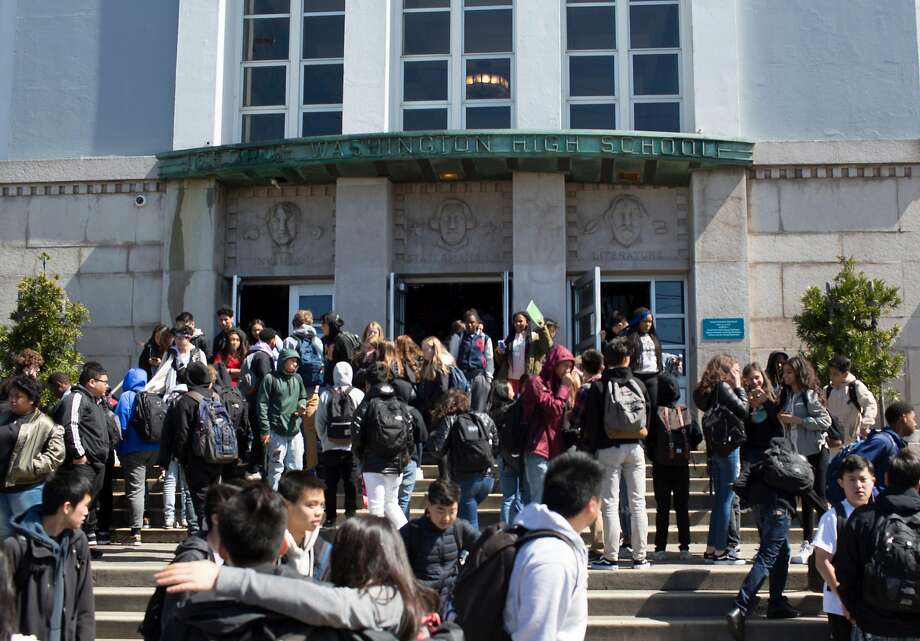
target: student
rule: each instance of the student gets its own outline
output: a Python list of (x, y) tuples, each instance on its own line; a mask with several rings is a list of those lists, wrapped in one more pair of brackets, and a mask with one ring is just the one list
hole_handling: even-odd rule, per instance
[(854, 510), (867, 504), (872, 498), (874, 483), (874, 471), (870, 462), (858, 455), (851, 455), (844, 459), (840, 467), (840, 476), (837, 481), (844, 491), (846, 498), (841, 504), (832, 507), (820, 519), (814, 543), (815, 565), (825, 582), (823, 597), (823, 610), (827, 615), (833, 641), (851, 641), (852, 625), (847, 617), (838, 593), (839, 586), (833, 564), (833, 560), (838, 544), (837, 536)]
[(196, 327), (195, 321), (193, 316), (189, 311), (184, 311), (175, 318), (176, 326), (183, 326), (192, 331), (190, 339), (192, 346), (203, 353), (206, 362), (211, 360), (211, 356), (207, 339), (202, 329)]
[(58, 639), (62, 641), (91, 641), (95, 639), (95, 613), (89, 549), (86, 535), (80, 528), (87, 516), (92, 498), (92, 485), (89, 477), (73, 469), (62, 469), (46, 480), (42, 493), (42, 503), (13, 519), (15, 535), (6, 539), (3, 544), (14, 571), (16, 591), (18, 595), (18, 631), (25, 635), (31, 634), (42, 640)]
[[(229, 341), (231, 334), (238, 332), (242, 335), (242, 331), (235, 327), (233, 310), (228, 307), (222, 307), (217, 310), (216, 314), (218, 321), (218, 332), (213, 341), (211, 353), (215, 360), (218, 354), (225, 350)], [(243, 335), (243, 344), (245, 344), (245, 335)]]
[(469, 397), (460, 390), (450, 390), (433, 415), (436, 425), (428, 445), (429, 450), (446, 461), (447, 476), (461, 487), (459, 515), (475, 529), (479, 530), (478, 507), (488, 496), (494, 484), (492, 469), (495, 462), (493, 450), (498, 448), (498, 436), (495, 424), (488, 414), (472, 411)]
[(564, 416), (574, 380), (571, 375), (574, 364), (574, 355), (562, 345), (555, 344), (547, 355), (539, 376), (530, 376), (521, 393), (525, 419), (530, 430), (525, 451), (525, 473), (529, 502), (541, 503), (543, 482), (549, 462), (564, 451), (562, 433)]
[[(603, 482), (601, 491), (604, 538), (604, 555), (591, 565), (592, 569), (618, 570), (621, 526), (619, 515), (619, 502), (628, 500), (631, 518), (632, 568), (641, 570), (651, 567), (646, 557), (648, 529), (648, 520), (645, 501), (645, 454), (641, 445), (647, 435), (647, 426), (651, 423), (649, 394), (642, 382), (633, 375), (630, 365), (633, 348), (628, 338), (618, 338), (604, 345), (607, 368), (600, 379), (592, 384), (586, 400), (583, 447), (596, 455), (603, 470)], [(611, 432), (606, 426), (608, 420), (605, 416), (613, 386), (618, 386), (625, 396), (628, 392), (635, 400), (635, 411), (644, 413), (642, 426), (637, 429), (624, 425), (621, 430)], [(628, 497), (620, 496), (621, 476), (625, 478)]]
[(281, 476), (286, 469), (303, 470), (304, 438), (301, 429), (302, 419), (306, 412), (306, 407), (308, 398), (306, 388), (297, 372), (300, 361), (297, 351), (285, 349), (280, 353), (275, 373), (267, 375), (260, 384), (257, 396), (260, 435), (263, 446), (268, 449), (269, 468), (268, 472), (270, 485), (276, 490)]
[(332, 546), (318, 535), (324, 522), (326, 486), (322, 480), (302, 470), (289, 470), (282, 475), (278, 488), (287, 509), (287, 528), (285, 535), (287, 550), (281, 561), (290, 565), (301, 575), (321, 579), (328, 566)]
[(47, 380), (47, 386), (57, 400), (63, 399), (68, 394), (69, 394), (72, 383), (70, 378), (66, 373), (58, 371), (51, 374)]
[(787, 353), (780, 351), (776, 351), (769, 354), (765, 372), (767, 376), (768, 383), (775, 398), (781, 397), (783, 386), (783, 372), (784, 366), (789, 357)]
[(421, 347), (423, 359), (420, 380), (417, 386), (417, 399), (416, 403), (425, 420), (428, 429), (432, 430), (435, 426), (432, 421), (432, 413), (450, 388), (451, 378), (451, 372), (456, 362), (438, 338), (430, 336), (422, 340)]
[[(312, 352), (317, 355), (317, 362), (322, 365), (324, 354), (323, 342), (317, 335), (314, 325), (314, 318), (311, 310), (297, 310), (292, 319), (292, 334), (284, 340), (283, 349), (296, 351), (301, 355)], [(308, 392), (312, 393), (317, 385), (321, 385), (323, 373), (321, 369), (315, 373), (318, 377), (316, 381), (304, 380), (304, 384), (308, 387)], [(302, 379), (305, 372), (301, 372)]]
[(219, 350), (213, 353), (213, 361), (215, 366), (222, 365), (230, 378), (230, 382), (233, 387), (238, 387), (242, 366), (249, 350), (244, 333), (236, 328), (231, 328), (228, 332), (220, 334), (221, 342)]
[(837, 354), (831, 360), (829, 367), (830, 383), (825, 390), (828, 411), (843, 431), (843, 441), (838, 445), (847, 445), (858, 439), (865, 439), (874, 428), (878, 412), (876, 399), (867, 386), (850, 372), (851, 362), (845, 355)]
[(915, 433), (917, 426), (917, 419), (915, 410), (913, 406), (903, 401), (896, 401), (888, 406), (885, 412), (886, 426), (881, 430), (873, 430), (865, 441), (860, 445), (858, 453), (865, 458), (872, 464), (876, 474), (876, 487), (879, 492), (885, 491), (887, 485), (886, 474), (891, 462), (907, 444), (907, 440)]
[[(914, 640), (920, 637), (920, 615), (916, 610), (917, 597), (916, 590), (918, 572), (916, 551), (920, 544), (917, 526), (908, 526), (904, 521), (909, 519), (916, 523), (920, 512), (920, 452), (916, 448), (906, 447), (892, 460), (886, 474), (887, 488), (875, 501), (855, 511), (850, 517), (841, 533), (833, 563), (838, 583), (838, 594), (854, 627), (852, 639), (860, 641)], [(892, 531), (899, 532), (894, 545), (878, 545), (879, 537), (884, 533), (893, 538)], [(900, 600), (902, 596), (906, 603), (913, 602), (913, 612), (905, 610)]]
[[(523, 407), (519, 397), (515, 398), (514, 392), (508, 380), (496, 379), (493, 383), (489, 414), (495, 423), (499, 434), (499, 454), (498, 459), (499, 479), (502, 492), (502, 502), (500, 516), (501, 522), (511, 525), (523, 507), (523, 492), (525, 485), (523, 462), (523, 440), (526, 436), (526, 427), (523, 421)], [(522, 385), (526, 384), (528, 376), (524, 375), (522, 379)]]
[(332, 385), (332, 372), (335, 365), (340, 362), (352, 362), (359, 346), (359, 341), (357, 336), (345, 330), (345, 320), (333, 310), (323, 316), (321, 327), (323, 338), (324, 349), (326, 356), (325, 385)]
[(552, 345), (552, 340), (544, 321), (537, 323), (535, 331), (530, 329), (532, 321), (526, 311), (517, 311), (512, 318), (512, 330), (504, 341), (500, 341), (495, 351), (498, 379), (505, 379), (511, 384), (515, 395), (520, 394), (520, 380), (522, 376), (539, 374), (542, 362)]
[(773, 392), (765, 373), (758, 363), (752, 362), (742, 370), (742, 384), (748, 396), (750, 415), (745, 424), (746, 441), (741, 445), (741, 459), (742, 467), (748, 467), (762, 460), (771, 440), (785, 435), (783, 426), (778, 417), (779, 409)]
[(657, 394), (658, 374), (663, 370), (661, 345), (654, 327), (654, 318), (649, 309), (645, 307), (640, 307), (633, 312), (633, 317), (630, 322), (627, 335), (632, 349), (631, 358), (631, 367), (634, 374), (646, 387), (652, 404), (651, 409), (652, 416), (657, 413)]
[(257, 401), (257, 394), (262, 380), (275, 369), (275, 357), (274, 346), (277, 336), (276, 332), (271, 328), (263, 328), (250, 348), (242, 366), (238, 388), (247, 401), (250, 425), (252, 432), (252, 445), (248, 468), (248, 479), (260, 478), (260, 473), (265, 463), (265, 449), (263, 445), (259, 428), (259, 409)]
[(206, 353), (192, 343), (193, 329), (184, 325), (179, 325), (172, 330), (174, 344), (167, 352), (159, 367), (143, 390), (161, 395), (169, 394), (180, 384), (186, 384), (185, 370), (194, 361), (207, 367), (207, 358)]
[(471, 404), (474, 411), (486, 411), (491, 382), (495, 372), (493, 344), (491, 338), (482, 331), (480, 316), (474, 308), (464, 312), (465, 331), (451, 338), (449, 350), (457, 366), (464, 374), (470, 385)]
[(357, 497), (356, 470), (351, 441), (352, 423), (355, 411), (364, 398), (364, 391), (352, 386), (352, 366), (343, 362), (335, 365), (333, 373), (334, 388), (325, 389), (321, 392), (315, 419), (315, 428), (321, 443), (321, 467), (326, 485), (326, 527), (334, 526), (337, 516), (337, 494), (339, 483), (343, 485), (345, 518), (353, 517), (357, 509)]
[(479, 532), (465, 520), (458, 517), (458, 504), (460, 500), (460, 487), (449, 479), (437, 479), (429, 486), (425, 515), (409, 522), (400, 529), (412, 570), (419, 582), (437, 592), (440, 596), (443, 612), (450, 596), (460, 568), (460, 558), (463, 550), (469, 550), (478, 538)]
[(562, 535), (566, 540), (550, 537), (539, 538), (521, 546), (515, 558), (509, 582), (503, 617), (504, 630), (515, 641), (582, 641), (585, 637), (588, 618), (587, 587), (587, 550), (580, 533), (597, 519), (600, 502), (599, 496), (603, 473), (600, 464), (583, 453), (566, 453), (556, 458), (549, 464), (544, 482), (542, 504), (533, 503), (525, 506), (515, 523), (529, 529), (550, 529)]
[(12, 519), (41, 503), (43, 483), (65, 461), (64, 430), (38, 409), (41, 401), (41, 386), (36, 378), (20, 374), (10, 378), (6, 383), (9, 412), (0, 412), (0, 540), (12, 535)]
[(163, 359), (170, 349), (173, 340), (171, 328), (165, 324), (160, 323), (155, 326), (149, 338), (145, 343), (138, 360), (138, 367), (146, 372), (149, 380), (158, 369)]

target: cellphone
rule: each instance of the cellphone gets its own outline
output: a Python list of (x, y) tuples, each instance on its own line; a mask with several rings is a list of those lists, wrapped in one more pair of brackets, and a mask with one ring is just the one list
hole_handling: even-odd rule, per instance
[(506, 346), (504, 339), (500, 339), (499, 341), (498, 339), (497, 345), (499, 349), (503, 350), (507, 347)]

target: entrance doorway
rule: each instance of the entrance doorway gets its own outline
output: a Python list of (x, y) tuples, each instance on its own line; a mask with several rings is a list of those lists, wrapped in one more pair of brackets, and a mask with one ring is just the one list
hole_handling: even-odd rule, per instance
[(249, 323), (255, 318), (261, 319), (265, 325), (275, 330), (284, 338), (292, 332), (291, 321), (297, 309), (310, 309), (314, 315), (314, 325), (319, 335), (322, 316), (333, 309), (333, 288), (331, 284), (264, 284), (243, 282), (240, 286), (239, 297), (239, 324), (248, 333)]
[(449, 338), (452, 323), (456, 320), (462, 320), (461, 316), (466, 309), (474, 308), (478, 310), (486, 331), (495, 343), (503, 337), (505, 322), (503, 282), (404, 282), (399, 284), (400, 294), (404, 299), (404, 323), (402, 328), (398, 319), (394, 328), (396, 334), (405, 333), (419, 343), (428, 336), (436, 336), (444, 342)]

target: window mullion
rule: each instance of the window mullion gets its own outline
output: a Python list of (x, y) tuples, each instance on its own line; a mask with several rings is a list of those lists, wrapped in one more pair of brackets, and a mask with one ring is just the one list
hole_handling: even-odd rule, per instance
[(291, 5), (289, 63), (288, 81), (290, 94), (288, 95), (287, 110), (286, 137), (295, 138), (300, 136), (301, 117), (300, 112), (303, 99), (302, 41), (303, 31), (303, 0), (292, 0)]
[(465, 95), (465, 59), (463, 50), (465, 37), (464, 30), (464, 13), (463, 0), (451, 0), (451, 55), (448, 73), (448, 101), (449, 105), (448, 124), (448, 129), (462, 129), (465, 125), (464, 111)]
[(617, 103), (617, 129), (633, 130), (632, 103), (631, 99), (632, 93), (631, 60), (629, 53), (630, 48), (629, 37), (629, 0), (619, 0), (616, 4), (616, 41), (617, 47), (616, 56), (617, 64), (616, 95), (619, 99)]

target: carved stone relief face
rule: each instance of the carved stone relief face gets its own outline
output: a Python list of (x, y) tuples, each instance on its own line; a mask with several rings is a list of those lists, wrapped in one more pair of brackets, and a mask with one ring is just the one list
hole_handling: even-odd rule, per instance
[(463, 200), (451, 199), (443, 202), (428, 223), (431, 229), (439, 232), (438, 246), (448, 250), (457, 250), (469, 245), (468, 231), (476, 228), (478, 222), (468, 206)]
[(294, 203), (286, 201), (273, 205), (269, 210), (266, 217), (266, 224), (270, 237), (275, 245), (281, 248), (286, 248), (293, 244), (296, 238), (299, 224), (302, 213), (299, 207)]
[(610, 228), (615, 241), (625, 247), (630, 247), (640, 239), (644, 227), (648, 219), (648, 214), (644, 205), (637, 197), (630, 195), (624, 195), (614, 200), (604, 214), (604, 219)]

